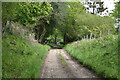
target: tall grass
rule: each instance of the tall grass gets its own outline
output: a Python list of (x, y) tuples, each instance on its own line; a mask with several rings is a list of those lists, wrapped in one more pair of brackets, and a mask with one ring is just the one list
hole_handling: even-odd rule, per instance
[(39, 73), (41, 69), (42, 64), (46, 54), (50, 48), (50, 47), (36, 43), (32, 44), (24, 39), (20, 37), (14, 35), (8, 34), (7, 35), (4, 39), (3, 37), (2, 44), (3, 47), (2, 48), (3, 53), (2, 51), (2, 74), (3, 72), (2, 77), (5, 78), (35, 78), (40, 77)]
[(118, 77), (118, 69), (120, 66), (118, 64), (118, 35), (110, 35), (102, 38), (89, 40), (83, 40), (75, 42), (72, 43), (67, 45), (65, 48), (72, 57), (73, 57), (83, 64), (83, 65), (88, 67), (92, 69), (98, 74), (104, 77), (105, 78), (113, 78), (118, 79), (119, 75)]

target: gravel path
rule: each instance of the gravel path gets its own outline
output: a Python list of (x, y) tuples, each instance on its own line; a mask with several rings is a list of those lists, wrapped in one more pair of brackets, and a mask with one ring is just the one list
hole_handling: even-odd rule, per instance
[[(92, 72), (81, 65), (79, 64), (69, 56), (65, 50), (61, 49), (51, 49), (47, 55), (47, 56), (45, 60), (44, 65), (42, 69), (41, 76), (41, 78), (98, 78), (97, 75), (96, 75)], [(61, 62), (60, 56), (58, 55), (62, 55), (63, 58), (65, 63), (68, 65), (66, 66), (64, 66)]]

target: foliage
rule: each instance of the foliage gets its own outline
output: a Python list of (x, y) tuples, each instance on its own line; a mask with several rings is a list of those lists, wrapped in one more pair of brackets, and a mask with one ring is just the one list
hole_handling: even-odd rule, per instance
[[(17, 22), (18, 22), (27, 28), (35, 33), (35, 39), (39, 41), (37, 42), (44, 43), (46, 40), (47, 42), (47, 37), (49, 37), (51, 35), (56, 35), (54, 36), (55, 40), (55, 44), (57, 39), (57, 38), (61, 38), (61, 36), (62, 36), (64, 43), (65, 44), (72, 41), (79, 40), (85, 36), (87, 35), (90, 36), (91, 32), (93, 35), (97, 35), (95, 36), (100, 37), (100, 35), (105, 36), (109, 34), (113, 34), (115, 33), (115, 29), (113, 25), (114, 25), (115, 21), (110, 17), (101, 17), (96, 15), (90, 14), (85, 12), (85, 9), (83, 5), (79, 2), (50, 2), (52, 3), (44, 2), (41, 3), (37, 2), (26, 2), (28, 3), (23, 2), (19, 3), (20, 2), (11, 3), (5, 2), (7, 3), (3, 3), (3, 13), (6, 14), (2, 16), (4, 16), (3, 23), (7, 21), (9, 21), (7, 13), (8, 10), (10, 14), (9, 17), (10, 17), (13, 15), (12, 21)], [(5, 6), (10, 6), (10, 8), (6, 9), (5, 10)], [(18, 3), (19, 7), (15, 7)], [(60, 36), (56, 37), (57, 34), (61, 35)], [(15, 6), (11, 6), (14, 4), (16, 4)], [(56, 28), (58, 30), (55, 32)]]
[[(85, 8), (88, 10), (90, 10), (92, 8), (93, 11), (90, 13), (95, 14), (96, 14), (104, 12), (107, 8), (104, 7), (104, 2), (98, 1), (93, 1), (93, 3), (89, 2), (86, 2), (89, 7)], [(98, 6), (99, 4), (99, 8)], [(96, 8), (96, 12), (95, 10)]]
[(15, 18), (15, 14), (16, 10), (19, 6), (17, 5), (20, 3), (14, 2), (2, 2), (2, 25), (4, 28), (7, 22), (8, 21), (13, 20)]
[(115, 29), (113, 25), (114, 25), (115, 21), (115, 20), (110, 17), (101, 17), (96, 15), (81, 13), (83, 14), (77, 16), (79, 17), (76, 19), (76, 23), (79, 27), (75, 30), (78, 30), (78, 33), (76, 34), (80, 34), (77, 36), (82, 37), (87, 35), (91, 35), (89, 34), (91, 33), (97, 36), (98, 38), (100, 36), (100, 32), (102, 32), (103, 37), (104, 36), (108, 34), (108, 30), (110, 35), (111, 34), (115, 33)]
[(89, 67), (90, 68), (96, 72), (98, 74), (106, 78), (114, 78), (118, 79), (118, 52), (118, 35), (108, 35), (108, 36), (101, 38), (89, 40), (83, 40), (74, 42), (70, 44), (66, 45), (65, 49), (67, 50), (70, 55), (76, 59), (85, 66)]
[(30, 24), (34, 24), (35, 22), (37, 23), (40, 21), (38, 21), (40, 17), (44, 16), (48, 16), (50, 13), (52, 9), (49, 3), (45, 2), (41, 3), (37, 2), (36, 3), (32, 2), (30, 3), (20, 3), (20, 7), (16, 13), (17, 14), (16, 17), (15, 21), (20, 23), (25, 26), (25, 25)]
[(7, 34), (6, 38), (3, 38), (2, 43), (3, 47), (2, 49), (3, 53), (2, 58), (3, 63), (2, 66), (2, 70), (3, 78), (36, 78), (40, 77), (37, 75), (40, 74), (40, 70), (42, 66), (43, 61), (47, 52), (50, 48), (48, 46), (39, 44), (38, 43), (34, 43), (34, 41), (31, 45), (31, 43), (26, 41), (27, 40), (20, 38), (22, 37), (14, 36), (16, 35)]
[[(50, 15), (52, 11), (52, 7), (51, 7), (50, 3), (46, 2), (41, 3), (39, 2), (3, 2), (2, 5), (2, 21), (3, 27), (5, 27), (7, 22), (7, 21), (11, 21), (18, 22), (22, 25), (25, 26), (27, 26), (27, 28), (31, 28), (31, 26), (31, 25), (28, 24), (38, 24), (40, 22), (39, 19), (41, 17), (46, 17)], [(34, 27), (34, 25), (32, 26), (33, 27)]]
[(71, 32), (72, 31), (73, 31), (74, 28), (73, 29), (75, 22), (75, 18), (76, 20), (77, 14), (78, 14), (84, 11), (84, 8), (82, 4), (78, 2), (68, 2), (64, 3), (66, 2), (63, 2), (59, 3), (52, 3), (52, 4), (53, 9), (54, 13), (53, 17), (54, 16), (53, 18), (56, 19), (52, 21), (55, 23), (54, 27), (55, 25), (57, 29), (58, 28), (61, 32), (62, 37), (63, 35), (64, 44), (65, 44), (70, 41), (67, 40), (74, 40), (73, 36), (75, 36), (74, 33), (75, 32), (72, 32), (72, 35)]
[(116, 2), (115, 3), (115, 8), (112, 13), (110, 13), (112, 17), (114, 17), (116, 20), (116, 24), (115, 25), (116, 29), (116, 33), (119, 33), (119, 29), (120, 21), (120, 1)]
[(115, 29), (113, 25), (114, 25), (115, 21), (115, 20), (110, 17), (101, 17), (96, 15), (90, 14), (85, 12), (85, 9), (81, 3), (77, 2), (68, 2), (64, 3), (65, 2), (61, 3), (52, 3), (52, 5), (54, 13), (54, 17), (51, 19), (55, 19), (54, 22), (55, 26), (63, 33), (59, 33), (63, 36), (64, 43), (66, 43), (81, 39), (82, 38), (87, 35), (90, 36), (91, 32), (94, 35), (96, 35), (96, 37), (105, 36), (109, 34), (113, 34), (115, 33)]
[[(22, 26), (29, 29), (29, 30), (34, 32), (38, 37), (37, 36), (38, 42), (42, 42), (43, 39), (46, 32), (46, 28), (49, 26), (47, 26), (49, 23), (49, 17), (50, 17), (52, 12), (52, 8), (50, 4), (51, 3), (45, 2), (40, 2), (42, 3), (38, 2), (13, 2), (15, 3), (9, 2), (10, 3), (6, 2), (4, 3), (3, 4), (3, 14), (6, 14), (4, 15), (3, 16), (3, 23), (6, 28), (5, 28), (4, 28), (3, 32), (7, 32), (11, 30), (9, 29), (8, 30), (6, 29), (11, 27), (10, 26), (12, 25), (11, 22), (12, 21), (17, 23), (21, 23), (19, 24), (24, 25)], [(7, 20), (8, 21), (10, 22), (7, 24), (10, 24), (8, 27), (6, 25)], [(37, 30), (33, 30), (34, 26), (36, 29)], [(10, 13), (9, 17), (8, 14), (8, 13)], [(9, 7), (8, 8), (8, 9), (5, 8)]]
[[(103, 17), (91, 14), (85, 12), (85, 8), (83, 6), (80, 2), (50, 2), (52, 3), (44, 2), (41, 3), (37, 2), (3, 2), (2, 9), (2, 21), (4, 31), (7, 28), (5, 28), (8, 21), (11, 26), (10, 22), (19, 23), (24, 27), (27, 28), (35, 33), (35, 37), (38, 42), (43, 43), (51, 42), (47, 45), (54, 46), (58, 46), (63, 47), (63, 45), (58, 45), (57, 42), (63, 41), (65, 45), (66, 44), (77, 40), (81, 40), (84, 36), (88, 35), (88, 37), (89, 37), (91, 33), (97, 37), (98, 39), (94, 39), (90, 41), (88, 40), (84, 40), (70, 44), (68, 44), (65, 48), (70, 54), (72, 56), (77, 59), (84, 64), (84, 65), (89, 66), (99, 74), (103, 75), (104, 77), (117, 78), (118, 78), (117, 71), (117, 62), (118, 58), (117, 49), (118, 49), (117, 42), (117, 37), (119, 36), (113, 35), (109, 35), (115, 33), (115, 29), (113, 25), (114, 25), (115, 21), (110, 17)], [(12, 34), (7, 33), (3, 38), (3, 43), (2, 41), (3, 47), (3, 77), (6, 78), (35, 78), (38, 71), (42, 64), (47, 51), (50, 49), (48, 46), (39, 44), (32, 42), (33, 44), (30, 43), (23, 39), (18, 35), (16, 36)], [(119, 5), (116, 5), (116, 7), (114, 11), (113, 16), (117, 17), (117, 10), (119, 9)], [(52, 42), (52, 39), (54, 43), (50, 43)], [(62, 63), (64, 64), (63, 60)], [(118, 4), (120, 3), (115, 3)], [(9, 28), (8, 31), (10, 30)]]
[(112, 16), (114, 16), (116, 18), (120, 18), (120, 1), (119, 1), (115, 3), (115, 9), (113, 11)]

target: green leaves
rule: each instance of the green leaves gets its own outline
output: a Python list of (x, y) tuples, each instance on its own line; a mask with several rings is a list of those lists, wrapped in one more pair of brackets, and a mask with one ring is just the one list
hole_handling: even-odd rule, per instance
[(2, 2), (2, 25), (4, 28), (8, 20), (9, 21), (14, 19), (16, 14), (15, 13), (18, 7), (19, 7), (19, 3), (17, 2)]
[(82, 37), (88, 35), (90, 35), (91, 32), (92, 34), (97, 36), (98, 38), (100, 34), (101, 31), (103, 34), (103, 35), (107, 34), (105, 35), (109, 34), (107, 32), (111, 33), (110, 34), (115, 32), (115, 30), (114, 26), (113, 26), (115, 22), (114, 19), (113, 19), (110, 17), (103, 17), (91, 14), (87, 13), (82, 13), (79, 15), (78, 16), (76, 19), (76, 24), (79, 26), (77, 30), (81, 30), (78, 32), (82, 32), (80, 33)]
[[(115, 22), (111, 17), (102, 17), (95, 15), (90, 14), (85, 12), (85, 8), (84, 7), (81, 3), (77, 2), (59, 2), (61, 3), (54, 2), (50, 3), (46, 2), (38, 3), (40, 2), (18, 2), (16, 3), (3, 3), (3, 24), (4, 26), (7, 21), (11, 20), (15, 22), (17, 22), (21, 24), (26, 28), (30, 28), (31, 30), (34, 26), (38, 26), (37, 33), (41, 33), (42, 33), (43, 29), (44, 24), (45, 25), (46, 31), (45, 38), (52, 34), (54, 35), (54, 28), (57, 29), (58, 29), (60, 35), (65, 38), (66, 36), (66, 40), (67, 42), (76, 40), (81, 39), (85, 36), (88, 35), (88, 38), (92, 32), (93, 35), (96, 35), (98, 38), (101, 33), (99, 32), (102, 32), (102, 35), (106, 35), (106, 33), (110, 31), (110, 33), (114, 33), (115, 32), (115, 28), (113, 26)], [(40, 34), (39, 34), (39, 36), (42, 35)], [(37, 36), (38, 34), (36, 35)]]
[(116, 18), (120, 18), (120, 1), (119, 1), (115, 3), (115, 9), (114, 9), (112, 14), (111, 12), (112, 16), (114, 16)]
[(52, 9), (49, 3), (45, 2), (41, 3), (37, 2), (32, 2), (30, 3), (20, 3), (20, 7), (16, 13), (17, 14), (16, 17), (15, 21), (20, 23), (25, 26), (28, 24), (32, 24), (36, 23), (41, 16), (49, 16), (49, 15), (52, 10)]

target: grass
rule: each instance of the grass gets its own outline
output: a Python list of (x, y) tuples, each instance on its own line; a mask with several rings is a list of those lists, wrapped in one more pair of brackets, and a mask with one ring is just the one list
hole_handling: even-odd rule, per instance
[(65, 61), (63, 56), (60, 54), (58, 54), (58, 55), (60, 59), (61, 64), (65, 67), (67, 66), (67, 65), (66, 61)]
[(75, 42), (72, 43), (65, 46), (65, 48), (71, 56), (78, 60), (79, 62), (95, 71), (98, 75), (100, 75), (105, 78), (113, 78), (117, 79), (119, 78), (118, 71), (119, 66), (118, 65), (118, 47), (119, 49), (118, 44), (118, 35), (109, 35), (107, 36), (102, 38), (89, 40), (83, 40)]
[(2, 77), (5, 78), (35, 78), (40, 77), (39, 73), (42, 66), (42, 64), (46, 54), (50, 48), (50, 47), (36, 43), (31, 44), (31, 43), (22, 38), (11, 34), (7, 34), (5, 38), (3, 38), (2, 43), (2, 47), (3, 45), (2, 50)]

